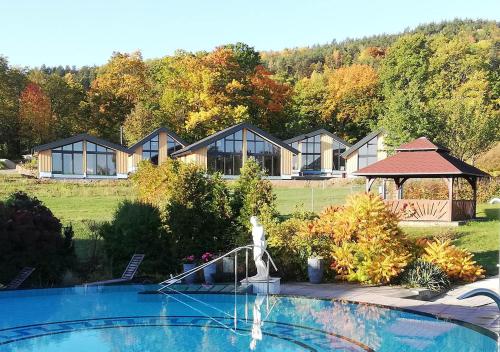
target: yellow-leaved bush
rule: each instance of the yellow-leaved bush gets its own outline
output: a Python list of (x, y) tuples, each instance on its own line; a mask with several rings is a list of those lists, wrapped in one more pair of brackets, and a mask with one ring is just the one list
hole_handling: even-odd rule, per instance
[(391, 212), (380, 197), (373, 194), (366, 193), (350, 196), (344, 207), (330, 207), (325, 209), (318, 218), (311, 221), (297, 236), (304, 238), (305, 242), (315, 244), (315, 250), (331, 261), (331, 267), (336, 273), (336, 277), (343, 280), (354, 281), (370, 284), (388, 283), (399, 274), (410, 261), (410, 244), (399, 227), (397, 215)]
[(332, 249), (332, 256), (333, 260), (332, 267), (338, 273), (337, 277), (351, 281), (373, 284), (388, 283), (402, 271), (410, 261), (410, 245), (404, 234), (398, 226), (398, 218), (396, 214), (392, 213), (379, 196), (369, 193), (353, 195), (348, 198), (345, 206), (335, 213), (336, 222), (333, 232), (335, 239)]
[(424, 252), (422, 256), (423, 260), (436, 264), (445, 272), (450, 279), (471, 282), (484, 277), (485, 270), (473, 260), (473, 255), (468, 251), (452, 245), (450, 240), (433, 240), (429, 241), (420, 241), (418, 244), (422, 246)]

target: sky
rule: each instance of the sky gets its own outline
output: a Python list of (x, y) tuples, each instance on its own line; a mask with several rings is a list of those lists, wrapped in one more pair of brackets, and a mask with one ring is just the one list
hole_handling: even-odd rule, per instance
[(241, 41), (253, 46), (258, 50), (276, 50), (320, 44), (383, 33), (397, 33), (424, 23), (461, 18), (499, 20), (500, 14), (500, 0), (465, 1), (425, 0), (406, 1), (402, 0), (329, 0), (241, 0), (162, 0), (0, 0), (0, 55), (7, 57), (11, 65), (36, 67), (44, 64), (48, 66), (65, 65), (76, 66), (104, 64), (114, 51), (127, 52), (140, 50), (146, 59), (172, 54), (177, 48), (189, 51), (212, 50), (215, 46)]

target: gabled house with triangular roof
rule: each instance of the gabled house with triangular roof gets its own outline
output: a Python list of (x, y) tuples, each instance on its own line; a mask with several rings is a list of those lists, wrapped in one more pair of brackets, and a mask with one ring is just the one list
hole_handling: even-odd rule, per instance
[(292, 162), (292, 175), (296, 178), (327, 177), (344, 177), (346, 172), (345, 167), (345, 159), (340, 155), (352, 146), (350, 144), (334, 134), (324, 129), (319, 129), (308, 133), (299, 135), (293, 138), (283, 141), (299, 151), (299, 154), (294, 156)]
[(200, 140), (173, 153), (172, 157), (187, 162), (193, 162), (203, 167), (209, 172), (220, 172), (226, 178), (236, 178), (240, 174), (240, 170), (249, 158), (254, 158), (266, 172), (269, 178), (280, 179), (292, 179), (292, 158), (299, 153), (296, 149), (252, 124), (244, 122), (227, 128)]

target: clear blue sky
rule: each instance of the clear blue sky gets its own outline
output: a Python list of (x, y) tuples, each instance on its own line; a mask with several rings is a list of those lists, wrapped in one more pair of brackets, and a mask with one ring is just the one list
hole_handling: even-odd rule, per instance
[(456, 18), (489, 19), (498, 20), (500, 13), (500, 0), (463, 1), (425, 0), (396, 1), (356, 0), (301, 0), (231, 0), (66, 0), (3, 0), (0, 5), (0, 55), (7, 56), (11, 64), (20, 66), (59, 65), (89, 65), (105, 63), (113, 51), (127, 52), (141, 50), (145, 58), (158, 57), (173, 53), (177, 49), (184, 49), (189, 51), (210, 50), (218, 45), (241, 41), (253, 46), (259, 50), (278, 50), (289, 47), (298, 47), (376, 34), (400, 32), (406, 28), (433, 21), (450, 20)]

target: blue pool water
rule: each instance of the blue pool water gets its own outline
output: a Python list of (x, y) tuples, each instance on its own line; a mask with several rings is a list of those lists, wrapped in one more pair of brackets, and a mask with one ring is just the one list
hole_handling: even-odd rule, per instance
[(0, 351), (70, 352), (135, 351), (265, 351), (464, 351), (497, 351), (497, 343), (493, 338), (464, 326), (421, 315), (362, 304), (353, 304), (293, 297), (268, 297), (249, 295), (221, 295), (199, 294), (190, 296), (176, 295), (146, 295), (137, 293), (154, 287), (142, 286), (127, 286), (31, 290), (0, 293)]

